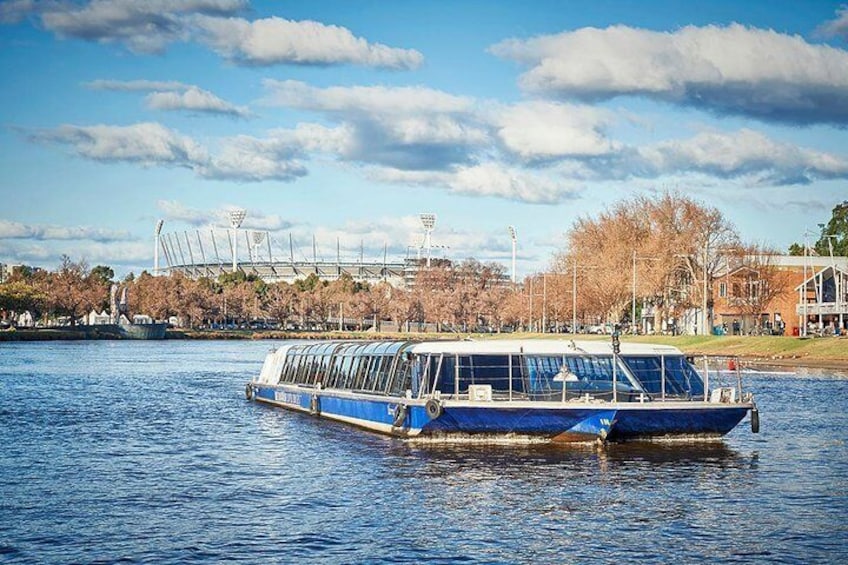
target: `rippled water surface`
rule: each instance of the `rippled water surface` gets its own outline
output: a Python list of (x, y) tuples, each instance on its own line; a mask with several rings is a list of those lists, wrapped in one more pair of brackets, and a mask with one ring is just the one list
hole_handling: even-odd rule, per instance
[(242, 386), (259, 368), (271, 342), (168, 342), (69, 342), (0, 344), (0, 563), (222, 562), (291, 563), (432, 562), (436, 563), (649, 562), (848, 562), (848, 378), (830, 372), (747, 376), (746, 385), (756, 393), (761, 413), (761, 434), (751, 435), (747, 420), (720, 443), (612, 445), (605, 448), (485, 447), (416, 445), (245, 401)]

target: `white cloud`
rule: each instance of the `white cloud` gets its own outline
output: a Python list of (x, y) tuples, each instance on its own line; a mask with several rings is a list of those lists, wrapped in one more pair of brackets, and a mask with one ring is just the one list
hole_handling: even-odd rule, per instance
[(34, 0), (9, 0), (0, 4), (0, 23), (6, 23), (11, 24), (20, 22), (35, 10), (36, 6)]
[(475, 100), (469, 97), (457, 96), (426, 87), (404, 87), (360, 86), (317, 88), (300, 81), (290, 80), (281, 81), (270, 79), (265, 79), (263, 85), (269, 93), (263, 100), (268, 104), (329, 113), (367, 115), (383, 114), (392, 116), (414, 114), (460, 114), (469, 112), (474, 108)]
[(225, 139), (218, 154), (201, 171), (202, 175), (211, 178), (251, 181), (275, 180), (292, 181), (308, 173), (302, 161), (309, 157), (309, 152), (319, 152), (333, 154), (341, 153), (350, 142), (349, 138), (350, 132), (345, 128), (328, 128), (315, 124), (301, 124), (292, 130), (272, 130), (266, 138), (259, 138), (243, 135)]
[(238, 106), (224, 100), (212, 93), (196, 86), (176, 81), (161, 81), (141, 80), (121, 81), (117, 80), (97, 79), (83, 84), (88, 88), (98, 90), (106, 90), (123, 92), (150, 91), (145, 99), (148, 107), (152, 109), (173, 111), (178, 110), (227, 115), (235, 117), (250, 117), (250, 111), (246, 107)]
[(191, 85), (176, 81), (169, 81), (135, 80), (125, 81), (105, 79), (99, 79), (83, 83), (85, 87), (95, 90), (105, 90), (130, 92), (137, 91), (183, 91), (194, 87)]
[(498, 163), (488, 162), (479, 165), (460, 167), (450, 171), (409, 171), (385, 168), (374, 169), (369, 173), (373, 179), (384, 182), (422, 186), (437, 186), (445, 188), (451, 192), (473, 196), (494, 197), (510, 200), (541, 204), (551, 204), (579, 197), (580, 188), (573, 183), (544, 174), (539, 174), (523, 169), (506, 167)]
[(837, 10), (835, 19), (827, 22), (821, 26), (818, 31), (827, 36), (838, 36), (847, 41), (848, 41), (848, 7), (844, 6)]
[(262, 66), (287, 63), (317, 65), (353, 64), (394, 69), (412, 69), (418, 67), (423, 60), (423, 56), (415, 50), (393, 48), (380, 44), (376, 44), (355, 36), (346, 28), (313, 21), (293, 21), (275, 17), (250, 21), (240, 18), (197, 17), (194, 22), (201, 31), (199, 39), (221, 55), (237, 63)]
[(615, 151), (618, 145), (606, 137), (605, 128), (613, 120), (609, 112), (588, 106), (536, 101), (517, 104), (500, 109), (495, 119), (498, 129), (498, 136), (510, 152), (526, 160), (602, 155)]
[(269, 180), (291, 181), (308, 173), (302, 161), (311, 157), (309, 152), (322, 151), (338, 152), (347, 142), (345, 128), (328, 128), (315, 124), (303, 124), (292, 130), (275, 130), (266, 138), (239, 136), (221, 139), (219, 152), (211, 157), (208, 150), (190, 138), (156, 123), (140, 123), (127, 126), (108, 126), (104, 125), (86, 126), (64, 125), (54, 129), (33, 133), (28, 136), (35, 141), (69, 145), (81, 157), (104, 162), (135, 162), (146, 166), (152, 165), (186, 167), (205, 178), (243, 181), (247, 182)]
[[(229, 212), (239, 207), (234, 205), (226, 206), (213, 210), (202, 210), (188, 207), (176, 200), (159, 200), (156, 204), (157, 208), (163, 213), (166, 221), (163, 233), (170, 231), (170, 222), (177, 222), (187, 224), (196, 228), (211, 226), (226, 228), (230, 227)], [(275, 231), (286, 229), (292, 226), (292, 222), (285, 220), (277, 214), (268, 214), (256, 209), (248, 209), (242, 224), (242, 228), (249, 229)]]
[(726, 27), (710, 26), (700, 27), (688, 26), (674, 32), (656, 32), (619, 25), (603, 29), (587, 28), (524, 40), (510, 39), (489, 48), (495, 55), (518, 61), (531, 68), (520, 78), (522, 88), (555, 97), (595, 100), (625, 95), (636, 95), (728, 113), (747, 115), (763, 119), (795, 123), (848, 123), (848, 52), (824, 45), (812, 45), (800, 37), (733, 24)]
[(238, 117), (246, 117), (250, 115), (248, 108), (236, 106), (225, 101), (209, 92), (195, 87), (191, 87), (183, 92), (153, 92), (145, 98), (149, 108), (161, 110), (185, 110), (193, 112), (199, 112), (228, 115)]
[(128, 241), (135, 239), (129, 232), (82, 226), (76, 226), (70, 227), (50, 225), (46, 226), (19, 223), (0, 219), (0, 239), (25, 239), (46, 241), (47, 240), (80, 240), (100, 242)]
[(136, 162), (147, 165), (156, 164), (194, 168), (207, 161), (208, 156), (205, 150), (192, 140), (156, 123), (139, 123), (128, 126), (95, 125), (91, 126), (64, 125), (54, 129), (33, 134), (31, 138), (37, 141), (46, 141), (70, 145), (80, 156), (96, 160)]
[(122, 43), (131, 51), (138, 53), (162, 53), (171, 42), (189, 39), (189, 29), (186, 19), (188, 15), (205, 14), (212, 16), (229, 15), (241, 11), (245, 6), (245, 0), (147, 0), (143, 2), (132, 0), (93, 0), (84, 4), (65, 1), (48, 2), (35, 6), (35, 10), (40, 12), (44, 27), (62, 37), (69, 37), (105, 43)]
[(280, 64), (323, 65), (350, 64), (400, 70), (417, 68), (423, 61), (423, 54), (413, 49), (394, 48), (358, 37), (346, 28), (314, 21), (295, 21), (274, 17), (250, 21), (235, 16), (248, 8), (246, 0), (94, 0), (86, 2), (55, 0), (39, 3), (28, 0), (15, 0), (0, 6), (0, 23), (16, 23), (31, 15), (38, 15), (44, 28), (63, 38), (73, 38), (96, 42), (121, 44), (134, 53), (163, 53), (173, 42), (200, 42), (236, 64), (263, 66)]
[(380, 164), (394, 168), (414, 170), (443, 169), (452, 165), (472, 162), (475, 149), (490, 144), (490, 128), (475, 114), (475, 100), (421, 87), (344, 87), (316, 88), (297, 81), (268, 81), (264, 83), (270, 92), (264, 103), (315, 111), (341, 123), (349, 133), (349, 142), (344, 145), (340, 157), (346, 160)]
[(797, 184), (806, 184), (818, 179), (848, 178), (848, 159), (833, 154), (816, 151), (788, 143), (775, 141), (758, 132), (747, 129), (732, 133), (705, 132), (686, 140), (667, 141), (639, 150), (639, 156), (656, 174), (701, 173), (720, 178), (752, 177), (760, 184), (778, 185)]

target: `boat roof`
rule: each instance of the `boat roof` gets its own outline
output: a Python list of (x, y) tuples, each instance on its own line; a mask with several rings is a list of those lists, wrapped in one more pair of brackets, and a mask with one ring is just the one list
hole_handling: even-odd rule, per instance
[[(284, 354), (293, 348), (308, 350), (310, 354), (332, 354), (341, 345), (347, 354), (364, 355), (393, 355), (402, 350), (416, 354), (503, 355), (513, 354), (554, 355), (582, 354), (599, 355), (612, 355), (612, 343), (606, 340), (578, 341), (566, 339), (486, 339), (479, 340), (387, 341), (336, 340), (296, 342), (284, 344), (275, 350), (279, 354)], [(665, 345), (634, 343), (621, 343), (620, 353), (624, 355), (647, 356), (684, 354), (677, 348)]]
[[(406, 350), (418, 354), (433, 354), (437, 353), (454, 354), (572, 354), (586, 353), (599, 355), (612, 354), (612, 346), (610, 341), (578, 341), (566, 339), (511, 339), (507, 340), (494, 340), (432, 341), (415, 343)], [(652, 344), (630, 343), (621, 343), (620, 353), (626, 355), (683, 355), (679, 349), (671, 346)]]

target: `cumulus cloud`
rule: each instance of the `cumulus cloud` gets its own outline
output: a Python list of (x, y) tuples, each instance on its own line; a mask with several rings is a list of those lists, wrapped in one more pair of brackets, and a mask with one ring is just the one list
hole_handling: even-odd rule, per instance
[(536, 101), (521, 103), (501, 109), (495, 118), (498, 136), (509, 151), (524, 160), (540, 160), (573, 157), (603, 155), (617, 150), (618, 145), (609, 139), (605, 131), (612, 120), (610, 113), (590, 106)]
[(187, 18), (199, 14), (210, 16), (232, 15), (244, 9), (246, 4), (244, 0), (149, 0), (142, 2), (131, 0), (93, 0), (86, 3), (63, 1), (48, 2), (33, 6), (40, 14), (43, 26), (61, 37), (68, 37), (105, 43), (121, 43), (134, 53), (162, 53), (171, 42), (190, 39), (190, 30)]
[(344, 87), (316, 88), (297, 81), (268, 81), (264, 83), (269, 92), (264, 103), (318, 112), (330, 119), (338, 121), (349, 131), (348, 141), (342, 148), (341, 159), (379, 164), (393, 168), (413, 170), (444, 169), (453, 165), (472, 163), (475, 149), (489, 143), (490, 129), (474, 112), (474, 99), (455, 96), (436, 90), (420, 87)]
[(291, 181), (308, 173), (302, 161), (311, 157), (313, 153), (323, 151), (336, 152), (344, 145), (347, 134), (344, 128), (328, 128), (315, 124), (304, 124), (293, 130), (272, 130), (267, 138), (241, 136), (222, 138), (218, 152), (213, 154), (190, 138), (156, 123), (140, 123), (127, 126), (110, 126), (102, 125), (88, 126), (66, 125), (29, 134), (30, 139), (37, 142), (69, 145), (78, 156), (103, 162), (130, 162), (145, 165), (171, 166), (188, 168), (204, 178), (242, 181), (246, 182), (270, 180)]
[(175, 81), (162, 81), (136, 80), (126, 81), (100, 79), (84, 83), (87, 88), (98, 90), (106, 90), (124, 92), (151, 92), (145, 98), (147, 106), (151, 109), (173, 111), (183, 111), (227, 115), (235, 117), (250, 117), (250, 111), (245, 107), (235, 105), (222, 99), (210, 92), (196, 86)]
[(346, 28), (314, 21), (294, 21), (276, 17), (253, 20), (235, 17), (247, 8), (247, 0), (92, 0), (85, 2), (58, 0), (38, 3), (31, 0), (14, 0), (0, 6), (0, 23), (16, 23), (31, 15), (39, 16), (43, 27), (60, 37), (123, 45), (132, 52), (150, 54), (162, 53), (174, 42), (199, 42), (236, 64), (255, 66), (286, 64), (309, 65), (332, 65), (349, 64), (400, 70), (417, 68), (423, 61), (423, 55), (416, 50), (391, 47), (356, 36)]
[(275, 17), (250, 21), (240, 18), (197, 17), (194, 22), (201, 31), (200, 40), (208, 45), (219, 54), (239, 64), (263, 66), (286, 63), (315, 65), (354, 64), (393, 69), (412, 69), (418, 67), (423, 60), (423, 56), (415, 50), (395, 48), (369, 42), (361, 37), (356, 37), (346, 28), (313, 21), (293, 21)]
[(307, 170), (302, 161), (315, 153), (327, 153), (331, 155), (342, 153), (349, 142), (350, 133), (345, 127), (329, 128), (316, 124), (301, 124), (292, 130), (273, 130), (264, 138), (241, 135), (226, 139), (222, 142), (220, 151), (201, 171), (202, 175), (211, 178), (251, 181), (275, 180), (292, 181), (307, 174)]
[(135, 238), (125, 231), (96, 228), (85, 226), (76, 226), (68, 227), (64, 226), (23, 224), (0, 219), (0, 239), (24, 239), (44, 241), (51, 240), (82, 240), (106, 243), (110, 242), (135, 240)]
[(848, 41), (848, 7), (843, 6), (843, 7), (837, 10), (835, 19), (827, 22), (818, 28), (818, 32), (826, 36), (836, 36), (840, 37), (844, 40)]
[(497, 197), (517, 201), (540, 204), (552, 204), (579, 197), (580, 189), (576, 184), (544, 174), (540, 174), (523, 169), (506, 167), (498, 163), (489, 162), (467, 167), (458, 167), (454, 170), (445, 172), (433, 171), (408, 171), (395, 169), (377, 168), (370, 172), (371, 178), (384, 182), (412, 185), (435, 186), (444, 188), (453, 193), (475, 196)]
[[(229, 212), (238, 206), (226, 206), (212, 210), (203, 210), (189, 207), (176, 200), (159, 200), (156, 204), (158, 209), (165, 215), (166, 225), (165, 231), (170, 222), (178, 222), (187, 224), (196, 228), (208, 226), (214, 226), (228, 228), (230, 225)], [(276, 231), (290, 228), (294, 224), (275, 214), (268, 214), (256, 209), (248, 209), (241, 227), (248, 229)]]
[(49, 268), (58, 267), (61, 263), (63, 254), (77, 260), (84, 260), (91, 266), (101, 264), (110, 266), (118, 270), (122, 267), (139, 271), (144, 268), (151, 269), (153, 251), (150, 240), (143, 240), (107, 242), (91, 241), (64, 241), (59, 245), (54, 242), (41, 240), (17, 240), (5, 242), (2, 251), (0, 261), (36, 265)]
[(186, 110), (186, 111), (228, 115), (236, 117), (246, 117), (250, 115), (248, 108), (236, 106), (207, 91), (195, 87), (191, 87), (182, 92), (154, 92), (145, 97), (148, 107), (159, 110)]
[(475, 102), (472, 98), (454, 95), (425, 87), (402, 87), (362, 86), (317, 88), (300, 81), (266, 79), (262, 83), (268, 93), (263, 100), (266, 104), (331, 113), (371, 115), (381, 113), (393, 116), (421, 113), (432, 114), (456, 114), (468, 112), (473, 109)]
[(810, 44), (800, 37), (735, 24), (727, 26), (684, 27), (674, 32), (657, 32), (618, 25), (603, 29), (587, 28), (524, 40), (510, 39), (489, 47), (492, 54), (520, 62), (529, 68), (520, 79), (521, 86), (528, 91), (554, 97), (595, 101), (625, 95), (643, 96), (674, 103), (704, 108), (717, 112), (750, 116), (762, 119), (801, 124), (816, 123), (848, 124), (848, 52), (828, 46)]
[(21, 21), (35, 11), (36, 7), (34, 0), (9, 0), (0, 4), (0, 23), (13, 24)]
[(747, 177), (754, 178), (758, 184), (778, 185), (805, 184), (821, 179), (848, 178), (848, 159), (832, 154), (799, 147), (793, 144), (773, 140), (758, 132), (746, 128), (734, 133), (708, 132), (701, 133), (688, 140), (663, 142), (640, 150), (639, 155), (648, 166), (642, 169), (653, 169), (657, 175), (698, 172), (719, 178), (734, 178)]
[(30, 136), (35, 141), (59, 143), (69, 145), (80, 156), (101, 161), (119, 161), (132, 162), (148, 165), (153, 164), (195, 168), (209, 160), (206, 150), (189, 138), (156, 123), (139, 123), (128, 126), (97, 125), (89, 126), (64, 125), (54, 129), (35, 133)]

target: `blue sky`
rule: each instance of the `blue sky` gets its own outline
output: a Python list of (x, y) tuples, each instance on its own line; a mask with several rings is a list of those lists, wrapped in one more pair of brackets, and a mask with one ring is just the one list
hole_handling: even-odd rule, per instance
[(286, 259), (290, 233), (299, 259), (311, 258), (313, 234), (322, 259), (335, 259), (338, 240), (343, 259), (381, 259), (387, 245), (389, 260), (400, 260), (423, 241), (417, 214), (432, 211), (438, 218), (433, 237), (437, 255), (510, 263), (509, 224), (518, 229), (518, 275), (545, 269), (573, 221), (633, 195), (674, 188), (724, 212), (745, 240), (784, 248), (830, 217), (830, 209), (848, 196), (848, 9), (838, 2), (498, 2), (494, 1), (414, 2), (249, 2), (241, 0), (53, 1), (12, 0), (0, 5), (0, 262), (56, 267), (62, 254), (115, 268), (118, 274), (152, 268), (154, 222), (165, 219), (164, 233), (224, 232), (228, 209), (247, 208), (246, 229), (270, 231), (274, 258)]

